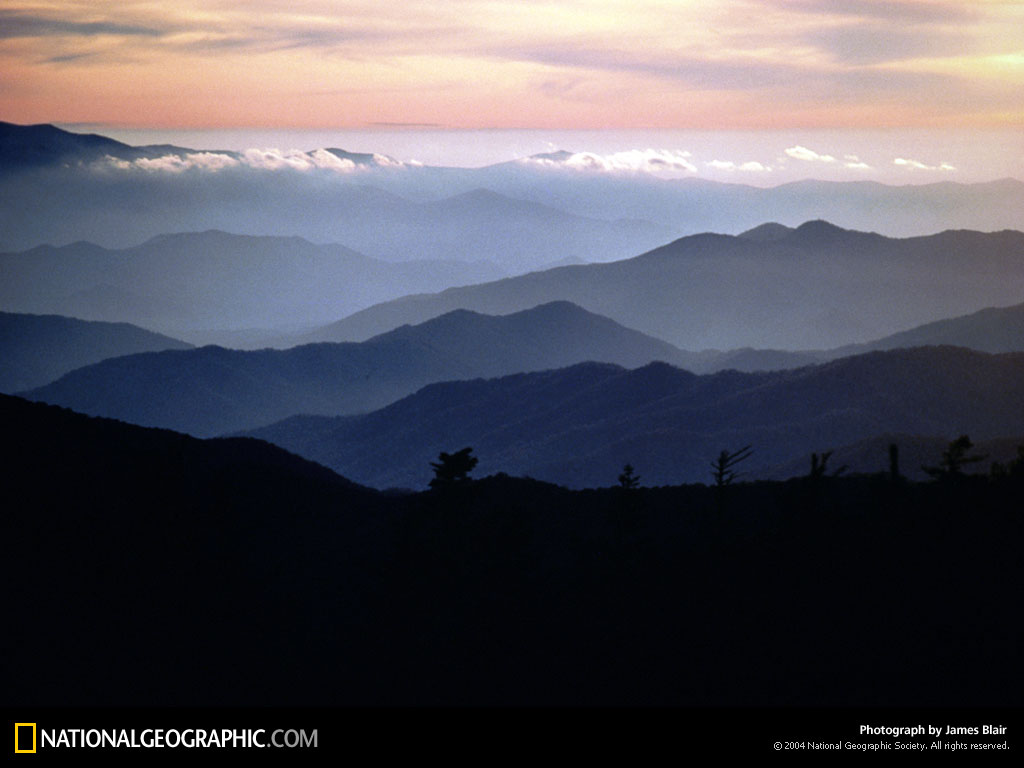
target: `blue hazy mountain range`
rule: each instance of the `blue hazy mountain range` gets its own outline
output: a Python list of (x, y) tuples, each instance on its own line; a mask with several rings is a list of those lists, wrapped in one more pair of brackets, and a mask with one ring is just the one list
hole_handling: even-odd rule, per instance
[(109, 250), (84, 241), (60, 247), (40, 246), (21, 253), (0, 254), (0, 308), (10, 311), (67, 315), (91, 320), (126, 321), (180, 336), (201, 329), (294, 328), (327, 321), (390, 298), (500, 277), (505, 274), (495, 265), (483, 262), (433, 261), (388, 262), (366, 256), (340, 245), (317, 245), (297, 237), (257, 237), (207, 231), (162, 235), (129, 249)]
[(214, 346), (182, 351), (143, 353), (110, 359), (77, 370), (26, 394), (30, 398), (69, 407), (85, 414), (107, 416), (142, 425), (164, 427), (205, 437), (262, 425), (299, 413), (351, 414), (380, 408), (434, 381), (467, 379), (562, 367), (585, 361), (603, 361), (634, 368), (659, 359), (683, 365), (690, 357), (674, 347), (563, 301), (496, 318), (460, 310), (413, 327), (405, 326), (362, 343), (312, 344), (285, 350), (231, 350)]
[(387, 262), (362, 255), (340, 245), (317, 245), (300, 238), (233, 235), (217, 231), (163, 235), (130, 249), (110, 250), (88, 243), (38, 247), (25, 252), (0, 254), (0, 310), (137, 324), (194, 343), (216, 343), (231, 347), (288, 346), (323, 341), (361, 341), (405, 324), (416, 324), (459, 308), (487, 314), (507, 314), (564, 299), (688, 350), (718, 349), (819, 350), (864, 343), (926, 323), (1021, 302), (1024, 282), (1024, 235), (1011, 231), (992, 233), (950, 231), (926, 237), (896, 238), (841, 229), (825, 222), (809, 222), (797, 228), (769, 224), (738, 236), (707, 234), (686, 237), (639, 256), (607, 264), (574, 264), (507, 278), (492, 263), (439, 261)]
[(919, 235), (954, 228), (989, 230), (1024, 227), (1024, 183), (1010, 179), (975, 184), (941, 183), (894, 187), (872, 182), (828, 182), (809, 180), (765, 188), (690, 178), (666, 179), (643, 173), (583, 171), (561, 163), (571, 153), (556, 153), (478, 168), (444, 168), (401, 163), (384, 156), (328, 148), (298, 153), (245, 153), (166, 146), (133, 147), (101, 136), (76, 134), (48, 126), (0, 125), (0, 193), (8, 203), (0, 213), (0, 250), (21, 250), (45, 243), (61, 245), (84, 239), (108, 247), (129, 247), (164, 232), (218, 229), (249, 234), (301, 236), (316, 242), (338, 242), (375, 258), (487, 260), (515, 273), (567, 258), (604, 262), (634, 255), (683, 235), (706, 231), (738, 233), (769, 220), (792, 226), (821, 217), (846, 228), (878, 231), (889, 236)]
[(930, 236), (895, 238), (843, 229), (824, 221), (810, 221), (794, 229), (776, 227), (737, 236), (706, 233), (685, 237), (636, 257), (612, 263), (566, 266), (478, 285), (452, 288), (436, 294), (409, 296), (366, 309), (318, 330), (295, 338), (302, 342), (361, 340), (404, 324), (416, 323), (458, 308), (490, 314), (506, 314), (555, 300), (565, 300), (688, 350), (752, 348), (792, 350), (824, 349), (876, 339), (927, 323), (992, 307), (1020, 304), (1024, 296), (1024, 234), (1015, 230), (997, 232), (947, 231)]
[[(81, 368), (25, 395), (86, 413), (207, 436), (247, 429), (281, 419), (282, 423), (251, 432), (372, 486), (417, 485), (425, 474), (419, 460), (464, 441), (494, 453), (494, 463), (485, 466), (577, 485), (593, 484), (618, 461), (644, 462), (649, 480), (667, 483), (706, 480), (699, 458), (737, 442), (760, 440), (765, 453), (749, 466), (763, 476), (790, 476), (810, 452), (840, 448), (887, 433), (904, 432), (900, 442), (934, 451), (954, 435), (969, 432), (981, 440), (1024, 433), (1012, 405), (1019, 383), (1013, 379), (1021, 354), (992, 356), (947, 346), (863, 354), (789, 371), (742, 373), (735, 361), (796, 363), (796, 355), (744, 349), (730, 353), (688, 353), (561, 301), (502, 318), (459, 310), (415, 327), (405, 326), (364, 343), (316, 344), (285, 350), (237, 351), (217, 347), (128, 355)], [(1022, 349), (1019, 331), (1023, 306), (979, 313), (1010, 348)], [(885, 455), (876, 442), (846, 451), (842, 462), (865, 469)], [(394, 457), (376, 462), (373, 472), (338, 455), (334, 440), (351, 447), (352, 455)], [(976, 315), (942, 324), (951, 339), (978, 326)], [(679, 368), (696, 364), (728, 369), (701, 377)], [(807, 361), (843, 355), (843, 350), (803, 353)], [(578, 399), (592, 403), (566, 423), (560, 415), (575, 408)], [(542, 374), (493, 378), (520, 371), (547, 371)], [(565, 367), (584, 360), (616, 361), (619, 365), (597, 363)], [(866, 347), (888, 348), (894, 340), (882, 339)], [(673, 445), (695, 441), (690, 454)], [(931, 342), (940, 339), (932, 328), (922, 332)], [(1012, 440), (999, 449), (1012, 457)], [(900, 337), (914, 341), (915, 331)]]
[(0, 312), (0, 392), (8, 393), (44, 385), (72, 370), (106, 359), (140, 352), (191, 348), (190, 344), (125, 323), (90, 322), (61, 316), (16, 314)]
[[(418, 338), (436, 350), (459, 349), (458, 363), (448, 369), (438, 366), (442, 380), (471, 372), (504, 373), (516, 360), (528, 367), (556, 367), (578, 361), (587, 355), (629, 366), (659, 359), (700, 374), (732, 369), (746, 372), (795, 368), (870, 351), (920, 346), (952, 345), (993, 353), (1024, 351), (1024, 304), (998, 308), (988, 308), (969, 315), (933, 322), (866, 343), (825, 350), (792, 351), (748, 348), (688, 351), (637, 333), (564, 302), (558, 302), (505, 320), (460, 309), (417, 327), (407, 326), (384, 336)], [(43, 386), (71, 371), (103, 360), (146, 351), (190, 348), (187, 343), (126, 324), (85, 321), (64, 317), (0, 313), (0, 391), (11, 392)], [(541, 327), (542, 342), (529, 349), (515, 331), (516, 321), (541, 315), (561, 324), (557, 327)], [(543, 341), (553, 335), (569, 340), (566, 355)], [(590, 322), (590, 333), (583, 333), (584, 342), (570, 334)], [(595, 343), (600, 329), (610, 337), (600, 344)]]
[[(94, 136), (79, 137), (50, 126), (2, 126), (0, 133), (0, 195), (11, 203), (0, 209), (0, 247), (11, 251), (48, 243), (62, 245), (82, 240), (122, 249), (164, 233), (216, 229), (253, 235), (300, 236), (318, 242), (337, 242), (372, 257), (390, 260), (454, 260), (488, 262), (514, 274), (568, 258), (601, 261), (630, 256), (673, 238), (677, 228), (619, 216), (612, 220), (575, 214), (534, 201), (510, 198), (480, 184), (452, 189), (446, 182), (432, 199), (413, 199), (374, 183), (379, 174), (417, 174), (416, 167), (394, 167), (384, 157), (372, 156), (370, 161), (336, 148), (301, 156), (319, 162), (304, 173), (283, 160), (281, 166), (240, 164), (238, 154), (168, 148), (168, 154), (156, 157), (164, 148), (134, 148)], [(221, 157), (218, 167), (189, 167), (190, 158)], [(30, 145), (36, 157), (50, 160), (27, 164), (19, 160)]]
[[(790, 371), (747, 373), (727, 371), (701, 376), (658, 362), (631, 371), (611, 364), (587, 363), (563, 369), (484, 380), (438, 383), (371, 414), (345, 417), (299, 416), (246, 434), (265, 439), (369, 486), (423, 488), (431, 476), (430, 462), (441, 451), (464, 445), (473, 446), (481, 475), (501, 471), (577, 487), (609, 486), (627, 462), (635, 466), (647, 485), (710, 481), (709, 462), (722, 450), (751, 445), (756, 455), (742, 467), (753, 478), (776, 474), (779, 467), (807, 461), (812, 452), (822, 452), (887, 433), (933, 436), (948, 439), (966, 433), (979, 440), (1024, 434), (1024, 352), (993, 355), (952, 347), (926, 347), (869, 353)], [(881, 451), (875, 468), (884, 470), (887, 456)]]

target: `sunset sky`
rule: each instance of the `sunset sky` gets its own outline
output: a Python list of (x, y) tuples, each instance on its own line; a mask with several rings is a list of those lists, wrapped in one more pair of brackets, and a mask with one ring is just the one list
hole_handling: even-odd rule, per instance
[[(399, 127), (440, 130), (482, 129), (723, 131), (776, 132), (819, 130), (1018, 130), (1024, 126), (1024, 3), (999, 0), (948, 2), (921, 0), (521, 0), (517, 2), (407, 0), (391, 5), (372, 0), (180, 0), (176, 2), (0, 0), (0, 89), (4, 121), (131, 129), (310, 129), (391, 130)], [(928, 160), (938, 169), (946, 157)]]

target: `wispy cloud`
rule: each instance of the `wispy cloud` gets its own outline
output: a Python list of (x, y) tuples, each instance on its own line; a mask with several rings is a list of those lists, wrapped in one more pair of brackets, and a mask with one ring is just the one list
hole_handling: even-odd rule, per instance
[(57, 55), (44, 59), (44, 63), (58, 64), (81, 60), (87, 58), (93, 54), (84, 51), (83, 53), (68, 54), (62, 55)]
[(97, 168), (125, 171), (140, 171), (178, 174), (189, 171), (206, 172), (217, 172), (229, 169), (249, 169), (265, 171), (283, 171), (308, 172), (321, 171), (347, 174), (373, 167), (382, 168), (399, 168), (405, 166), (402, 162), (381, 154), (371, 155), (372, 161), (367, 163), (358, 162), (326, 149), (318, 149), (310, 152), (294, 149), (284, 151), (274, 148), (249, 148), (236, 156), (217, 152), (194, 152), (180, 154), (170, 153), (159, 157), (128, 160), (108, 156)]
[(763, 173), (770, 172), (772, 168), (757, 161), (749, 161), (738, 164), (732, 161), (712, 160), (704, 163), (704, 165), (714, 170), (721, 171), (731, 172), (735, 171), (753, 173)]
[(947, 2), (931, 0), (829, 0), (765, 0), (766, 4), (785, 10), (831, 17), (836, 16), (904, 23), (960, 23), (976, 20), (980, 15), (975, 3)]
[(692, 153), (682, 150), (672, 150), (638, 149), (605, 154), (599, 154), (590, 152), (568, 153), (527, 158), (523, 158), (519, 163), (556, 168), (562, 168), (580, 171), (664, 173), (697, 173), (697, 168), (691, 161)]
[(808, 32), (802, 36), (802, 40), (827, 54), (833, 60), (844, 65), (870, 65), (947, 55), (951, 51), (957, 51), (963, 54), (984, 50), (979, 42), (975, 42), (969, 29), (955, 28), (934, 31), (928, 35), (922, 35), (920, 29), (896, 27), (880, 23), (829, 26)]
[(783, 150), (788, 157), (798, 160), (808, 162), (835, 163), (837, 159), (831, 155), (825, 154), (820, 154), (815, 151), (799, 145)]
[(937, 165), (930, 165), (917, 160), (904, 158), (896, 158), (893, 162), (894, 165), (910, 170), (925, 171), (933, 171), (952, 172), (957, 170), (953, 165), (943, 162)]
[(158, 28), (107, 21), (74, 21), (9, 10), (0, 10), (0, 38), (43, 37), (58, 37), (71, 36), (88, 37), (102, 35), (155, 37), (164, 33)]
[(400, 12), (372, 0), (179, 0), (173, 4), (139, 0), (13, 0), (0, 14), (0, 59), (5, 81), (18, 84), (18, 98), (6, 105), (8, 119), (125, 122), (127, 109), (133, 122), (226, 125), (254, 124), (269, 115), (277, 122), (304, 125), (430, 124), (461, 127), (502, 126), (729, 127), (931, 125), (1019, 123), (1020, 34), (1024, 19), (1024, 3), (939, 0), (621, 0), (518, 0), (403, 1)]
[(156, 158), (140, 158), (130, 163), (119, 162), (111, 158), (107, 158), (117, 167), (123, 169), (134, 167), (148, 171), (157, 171), (177, 173), (191, 169), (197, 169), (211, 171), (216, 171), (239, 166), (239, 161), (229, 155), (204, 152), (202, 153), (189, 153), (184, 156), (174, 155), (168, 155)]

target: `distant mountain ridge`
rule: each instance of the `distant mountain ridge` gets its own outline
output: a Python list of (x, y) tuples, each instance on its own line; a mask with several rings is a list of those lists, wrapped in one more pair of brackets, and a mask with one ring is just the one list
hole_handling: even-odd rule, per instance
[(485, 380), (439, 383), (371, 414), (341, 418), (297, 417), (249, 433), (335, 469), (346, 476), (375, 487), (424, 487), (431, 474), (429, 463), (440, 451), (470, 444), (479, 458), (481, 475), (500, 471), (580, 487), (612, 485), (625, 462), (633, 465), (648, 485), (710, 481), (709, 463), (721, 450), (753, 445), (755, 456), (742, 467), (749, 477), (773, 476), (779, 467), (808, 460), (811, 455), (889, 432), (952, 438), (965, 433), (977, 440), (1024, 434), (1024, 353), (993, 355), (945, 346), (870, 353), (791, 371), (748, 373), (725, 371), (701, 377), (659, 362), (631, 371), (607, 364), (583, 364), (564, 369)]
[(933, 320), (1020, 301), (1024, 275), (1024, 233), (1013, 231), (994, 232), (948, 231), (929, 236), (895, 239), (872, 233), (848, 231), (825, 222), (809, 222), (769, 240), (709, 233), (686, 237), (633, 258), (613, 263), (562, 267), (477, 285), (448, 289), (440, 293), (408, 296), (365, 309), (302, 337), (303, 341), (362, 340), (403, 324), (416, 323), (458, 308), (491, 314), (509, 313), (554, 300), (565, 300), (685, 349), (736, 349), (745, 347), (796, 351), (832, 348), (878, 338)]
[(875, 229), (889, 236), (912, 236), (954, 228), (987, 230), (1024, 229), (1024, 181), (1008, 178), (969, 184), (947, 181), (908, 185), (890, 185), (872, 181), (825, 181), (809, 179), (765, 187), (753, 187), (738, 183), (724, 183), (698, 177), (663, 179), (644, 174), (584, 173), (563, 166), (576, 152), (555, 151), (481, 169), (491, 188), (509, 195), (604, 217), (637, 217), (676, 224), (681, 235), (709, 230), (737, 233), (754, 228), (766, 221), (792, 227), (810, 219), (825, 219), (853, 230)]
[(134, 147), (98, 134), (83, 134), (66, 131), (49, 124), (19, 125), (0, 121), (0, 172), (21, 171), (63, 164), (78, 164), (100, 161), (108, 156), (128, 160), (157, 157), (171, 153), (185, 153), (191, 151), (169, 145), (157, 145)]
[[(173, 145), (154, 145), (134, 146), (97, 134), (83, 134), (64, 130), (49, 124), (21, 125), (0, 121), (0, 172), (44, 168), (50, 166), (76, 166), (113, 160), (132, 161), (143, 159), (151, 160), (171, 156), (181, 160), (198, 153), (214, 154), (236, 161), (244, 157), (243, 153), (230, 150), (191, 149)], [(399, 165), (398, 161), (386, 156), (369, 153), (355, 153), (337, 148), (322, 148), (322, 152), (328, 153), (339, 160), (349, 162), (356, 166)], [(312, 159), (314, 153), (303, 153), (304, 157)]]
[(873, 341), (866, 344), (833, 351), (838, 355), (870, 350), (881, 350), (915, 346), (950, 345), (965, 347), (985, 352), (995, 353), (1024, 350), (1024, 302), (1013, 306), (1001, 307), (989, 307), (970, 314), (932, 322)]
[[(370, 256), (392, 259), (490, 260), (517, 274), (568, 257), (597, 262), (627, 258), (683, 235), (709, 230), (739, 233), (770, 220), (791, 227), (808, 220), (826, 219), (850, 230), (874, 229), (889, 236), (909, 236), (957, 228), (984, 230), (1024, 229), (1024, 182), (1012, 179), (972, 184), (950, 182), (897, 186), (864, 181), (832, 182), (805, 180), (764, 188), (692, 178), (664, 179), (645, 173), (585, 172), (564, 166), (572, 154), (561, 152), (478, 168), (446, 168), (399, 162), (375, 153), (356, 153), (334, 148), (289, 152), (255, 150), (244, 153), (174, 147), (131, 147), (108, 139), (75, 134), (50, 126), (7, 126), (7, 134), (22, 132), (35, 138), (4, 143), (0, 130), (0, 194), (15, 204), (0, 212), (0, 250), (24, 250), (42, 242), (67, 243), (85, 239), (109, 247), (125, 247), (165, 231), (218, 229), (268, 235), (297, 235), (323, 242), (342, 242)], [(503, 198), (501, 207), (470, 194), (481, 189)]]
[(0, 312), (0, 392), (10, 393), (44, 385), (73, 370), (109, 358), (141, 352), (190, 348), (191, 344), (124, 323), (89, 322), (59, 316), (29, 315)]
[(929, 346), (957, 346), (984, 352), (997, 353), (1024, 351), (1024, 303), (1006, 307), (989, 307), (974, 313), (929, 323), (861, 344), (848, 345), (826, 350), (804, 350), (792, 351), (744, 348), (724, 351), (707, 350), (697, 353), (685, 353), (689, 359), (682, 365), (695, 372), (706, 373), (732, 368), (743, 371), (776, 370), (795, 368), (873, 351)]
[[(74, 134), (55, 127), (0, 125), (0, 195), (17, 204), (0, 209), (0, 249), (23, 250), (45, 242), (63, 244), (84, 240), (120, 249), (169, 231), (220, 229), (268, 236), (299, 235), (312, 240), (343, 243), (368, 256), (393, 261), (449, 260), (492, 263), (505, 272), (518, 273), (564, 258), (604, 261), (628, 256), (667, 241), (678, 233), (673, 226), (646, 221), (643, 216), (604, 219), (497, 192), (485, 183), (456, 184), (448, 169), (425, 169), (374, 153), (354, 153), (336, 148), (299, 152), (254, 149), (245, 153), (171, 147), (132, 147), (103, 137)], [(426, 196), (416, 191), (423, 173), (443, 179)]]
[(450, 261), (390, 263), (368, 257), (339, 244), (318, 245), (298, 237), (255, 237), (210, 230), (205, 232), (164, 234), (125, 250), (108, 250), (87, 242), (60, 247), (40, 246), (22, 253), (0, 254), (0, 308), (22, 312), (66, 314), (92, 320), (128, 321), (177, 333), (195, 329), (250, 328), (311, 324), (387, 298), (500, 276), (504, 274), (494, 266)]
[(739, 349), (722, 352), (708, 350), (694, 356), (689, 369), (702, 373), (731, 368), (747, 371), (795, 368), (873, 351), (929, 346), (956, 346), (983, 352), (999, 353), (1024, 351), (1024, 303), (1006, 307), (989, 307), (973, 313), (929, 323), (861, 344), (848, 345), (827, 350), (805, 350), (789, 352), (780, 350), (754, 349)]
[(655, 360), (685, 361), (688, 357), (670, 345), (583, 310), (567, 302), (557, 302), (506, 316), (489, 316), (458, 310), (417, 326), (405, 326), (362, 343), (304, 345), (286, 350), (239, 351), (210, 346), (194, 350), (136, 354), (105, 361), (76, 370), (47, 385), (24, 393), (32, 399), (67, 406), (79, 412), (206, 436), (252, 428), (299, 413), (350, 414), (376, 409), (435, 381), (498, 376), (525, 371), (559, 368), (587, 360), (609, 361), (633, 368)]

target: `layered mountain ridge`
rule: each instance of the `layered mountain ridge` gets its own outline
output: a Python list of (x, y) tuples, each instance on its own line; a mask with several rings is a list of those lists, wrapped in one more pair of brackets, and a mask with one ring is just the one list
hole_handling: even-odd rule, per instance
[(505, 314), (556, 300), (565, 300), (686, 349), (714, 348), (724, 350), (747, 347), (788, 350), (826, 349), (886, 336), (914, 326), (991, 307), (1019, 303), (1024, 282), (1024, 233), (1013, 231), (994, 232), (948, 231), (929, 236), (895, 239), (873, 233), (851, 232), (824, 222), (809, 222), (779, 237), (764, 240), (710, 233), (686, 237), (630, 259), (610, 263), (563, 267), (437, 293), (408, 296), (371, 307), (298, 338), (301, 342), (361, 340), (406, 323), (416, 323), (458, 308), (490, 314)]
[[(722, 451), (752, 445), (756, 455), (744, 468), (753, 477), (775, 476), (781, 466), (884, 433), (935, 436), (949, 440), (963, 433), (980, 440), (1024, 434), (1024, 352), (993, 355), (952, 347), (923, 347), (870, 353), (788, 371), (749, 373), (726, 371), (700, 376), (657, 362), (631, 371), (609, 364), (588, 363), (564, 369), (492, 379), (434, 384), (373, 414), (340, 418), (296, 417), (247, 434), (266, 439), (372, 487), (423, 487), (430, 476), (429, 462), (441, 451), (464, 445), (474, 446), (483, 473), (502, 471), (577, 487), (608, 486), (627, 462), (636, 467), (648, 485), (709, 481), (709, 462)], [(880, 454), (877, 469), (886, 467), (886, 455)]]
[(504, 375), (524, 371), (558, 368), (594, 359), (634, 367), (656, 360), (686, 361), (687, 356), (670, 345), (583, 310), (567, 302), (557, 302), (499, 318), (460, 310), (413, 327), (405, 326), (362, 343), (305, 345), (285, 350), (232, 350), (211, 346), (185, 351), (147, 353), (115, 358), (76, 370), (49, 384), (26, 393), (30, 398), (70, 407), (80, 412), (207, 436), (250, 428), (300, 413), (348, 414), (377, 409), (434, 381)]

